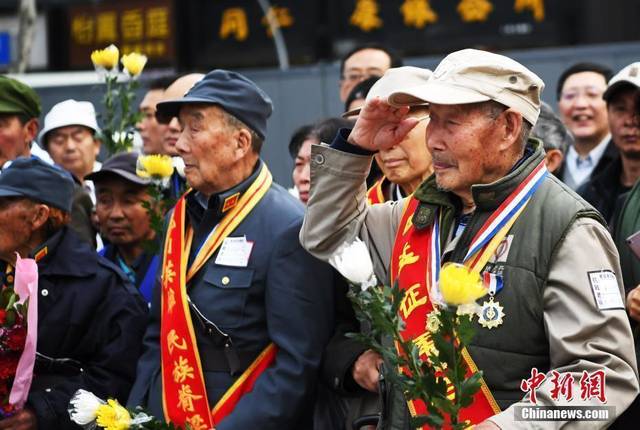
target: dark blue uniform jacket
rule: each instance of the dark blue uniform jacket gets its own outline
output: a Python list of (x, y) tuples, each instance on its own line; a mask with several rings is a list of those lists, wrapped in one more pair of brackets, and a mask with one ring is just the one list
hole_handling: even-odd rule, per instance
[[(238, 350), (256, 355), (272, 341), (279, 347), (274, 364), (259, 377), (252, 392), (244, 396), (230, 415), (215, 426), (217, 430), (244, 429), (278, 430), (310, 428), (319, 367), (323, 351), (333, 329), (333, 280), (331, 268), (313, 257), (302, 248), (298, 239), (303, 213), (303, 206), (280, 186), (274, 183), (264, 197), (229, 237), (243, 237), (254, 243), (247, 267), (232, 267), (215, 264), (217, 251), (187, 286), (189, 297), (203, 314), (231, 336), (234, 345)], [(145, 335), (144, 350), (138, 369), (138, 376), (129, 400), (129, 406), (144, 405), (157, 417), (163, 417), (160, 369), (160, 343), (159, 286), (158, 282), (153, 293), (150, 324)], [(257, 170), (252, 176), (233, 189), (211, 197), (205, 202), (203, 196), (193, 192), (187, 196), (188, 219), (195, 225), (194, 246), (198, 245), (223, 216), (219, 210), (226, 197), (245, 190), (257, 175)], [(204, 376), (211, 408), (236, 379), (225, 371), (205, 371)], [(202, 362), (207, 359), (201, 346), (208, 342), (207, 335), (198, 329), (199, 323), (193, 320)]]
[(47, 248), (47, 255), (38, 261), (39, 278), (37, 351), (53, 358), (70, 358), (79, 362), (82, 366), (83, 372), (74, 376), (64, 375), (51, 379), (52, 375), (35, 372), (27, 404), (37, 415), (39, 429), (54, 429), (79, 428), (70, 422), (67, 410), (70, 398), (80, 388), (90, 391), (102, 398), (113, 397), (125, 402), (135, 378), (135, 365), (141, 350), (141, 344), (147, 317), (147, 306), (141, 297), (113, 264), (98, 256), (90, 245), (83, 241), (71, 230), (65, 227), (55, 234), (36, 251)]

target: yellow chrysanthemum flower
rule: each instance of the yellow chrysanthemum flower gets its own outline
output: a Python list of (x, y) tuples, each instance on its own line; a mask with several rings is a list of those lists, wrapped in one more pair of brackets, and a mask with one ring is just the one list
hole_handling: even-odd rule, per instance
[(131, 77), (137, 77), (142, 71), (146, 64), (147, 60), (146, 56), (136, 52), (131, 53), (123, 56), (121, 61), (125, 69)]
[(93, 51), (91, 55), (91, 59), (93, 63), (95, 68), (103, 68), (107, 70), (111, 70), (117, 66), (119, 58), (119, 49), (115, 45), (111, 44), (106, 48), (101, 50), (97, 50)]
[(128, 430), (130, 426), (131, 417), (127, 409), (123, 407), (115, 400), (109, 399), (106, 405), (101, 405), (96, 412), (96, 421), (97, 425), (107, 430)]
[(167, 155), (154, 154), (150, 155), (139, 155), (137, 162), (136, 174), (142, 178), (163, 179), (170, 177), (173, 172), (173, 164), (172, 159)]
[(467, 267), (459, 264), (449, 263), (444, 265), (440, 272), (439, 288), (444, 302), (448, 305), (458, 306), (473, 303), (479, 298), (487, 294), (487, 290), (483, 285), (480, 275), (475, 272), (471, 272)]

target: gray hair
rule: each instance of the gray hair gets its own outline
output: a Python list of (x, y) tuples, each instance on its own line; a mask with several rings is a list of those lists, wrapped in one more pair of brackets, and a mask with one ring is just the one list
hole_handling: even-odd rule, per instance
[(532, 131), (532, 136), (541, 140), (545, 150), (559, 149), (564, 155), (568, 148), (573, 142), (573, 137), (559, 118), (547, 103), (542, 102), (541, 107), (540, 114), (535, 126)]

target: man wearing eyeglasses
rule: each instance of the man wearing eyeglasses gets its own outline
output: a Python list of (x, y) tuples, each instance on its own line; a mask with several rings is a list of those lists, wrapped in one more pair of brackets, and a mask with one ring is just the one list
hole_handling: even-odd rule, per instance
[(375, 44), (367, 44), (358, 46), (346, 54), (341, 61), (340, 76), (340, 100), (344, 103), (353, 87), (363, 80), (373, 76), (382, 76), (389, 68), (402, 66), (402, 59), (393, 51), (381, 45)]
[(592, 175), (599, 173), (617, 156), (617, 150), (610, 138), (607, 107), (602, 95), (607, 88), (607, 83), (612, 76), (612, 72), (607, 66), (591, 63), (578, 63), (565, 70), (560, 77), (557, 87), (558, 106), (561, 118), (574, 137), (574, 144), (570, 146), (560, 171), (556, 173), (569, 187), (575, 190), (590, 179)]

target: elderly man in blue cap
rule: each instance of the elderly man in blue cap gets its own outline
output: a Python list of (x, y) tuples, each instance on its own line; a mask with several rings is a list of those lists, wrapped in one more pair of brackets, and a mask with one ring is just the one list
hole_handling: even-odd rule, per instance
[(162, 273), (152, 299), (152, 317), (144, 341), (145, 350), (138, 366), (138, 377), (129, 400), (131, 406), (143, 404), (155, 415), (180, 426), (188, 425), (194, 429), (310, 429), (316, 378), (322, 352), (332, 327), (332, 273), (330, 268), (312, 257), (302, 249), (297, 238), (304, 209), (285, 189), (273, 183), (268, 168), (259, 156), (272, 106), (269, 97), (250, 80), (234, 72), (215, 69), (193, 86), (182, 99), (158, 103), (157, 114), (162, 117), (178, 117), (183, 129), (176, 147), (185, 164), (186, 179), (193, 189), (180, 198), (169, 218), (164, 245)]
[(72, 396), (79, 388), (90, 391), (101, 397), (113, 397), (125, 401), (135, 378), (135, 364), (141, 349), (141, 342), (147, 317), (146, 305), (135, 289), (112, 263), (99, 256), (68, 227), (74, 189), (74, 185), (69, 174), (36, 158), (19, 157), (0, 174), (0, 282), (3, 288), (13, 286), (16, 256), (35, 258), (38, 268), (38, 329), (37, 354), (33, 380), (25, 407), (14, 415), (0, 420), (0, 429), (34, 430), (39, 429), (73, 429), (78, 427), (70, 421), (67, 409)]

